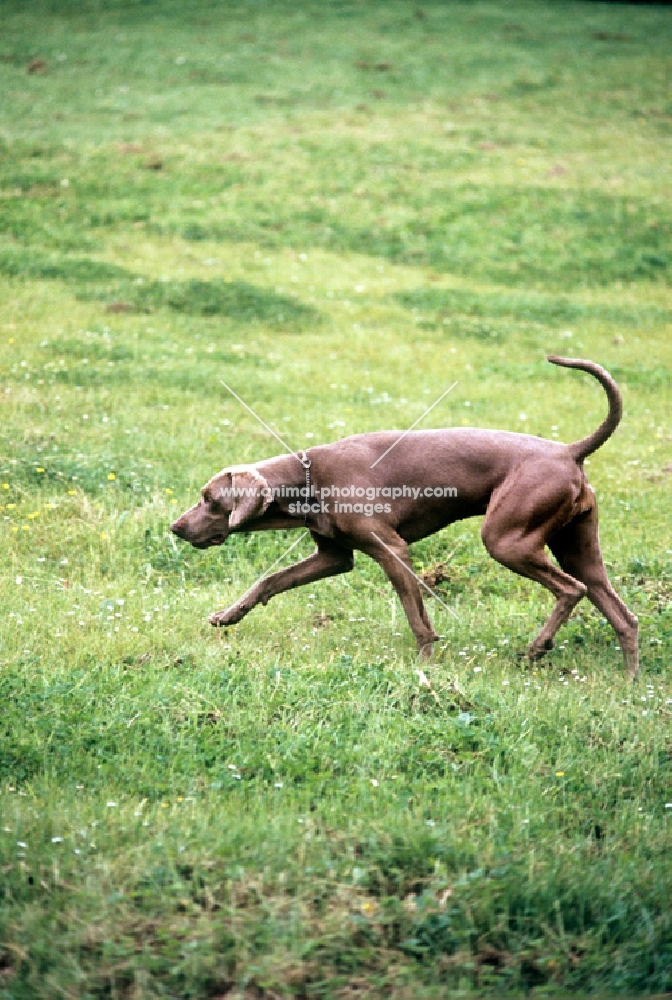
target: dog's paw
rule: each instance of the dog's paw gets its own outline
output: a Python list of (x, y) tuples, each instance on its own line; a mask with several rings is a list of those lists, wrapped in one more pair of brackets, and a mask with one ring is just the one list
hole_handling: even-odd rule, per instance
[(246, 608), (235, 605), (222, 611), (214, 613), (208, 617), (208, 621), (215, 627), (225, 627), (235, 624), (243, 618), (247, 612)]
[(548, 652), (554, 648), (554, 643), (552, 639), (547, 639), (540, 641), (534, 641), (528, 648), (526, 656), (531, 662), (535, 662), (543, 658)]

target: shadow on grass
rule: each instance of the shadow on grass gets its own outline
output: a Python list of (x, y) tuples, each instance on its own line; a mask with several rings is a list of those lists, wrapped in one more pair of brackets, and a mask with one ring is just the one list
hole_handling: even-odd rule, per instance
[[(492, 319), (510, 318), (514, 320), (543, 323), (574, 323), (594, 320), (632, 326), (640, 326), (646, 323), (669, 322), (672, 318), (670, 310), (653, 306), (630, 307), (607, 304), (588, 304), (562, 296), (554, 296), (531, 292), (473, 292), (461, 289), (434, 289), (418, 288), (395, 293), (390, 298), (406, 308), (424, 313), (422, 323), (432, 327), (458, 316)], [(464, 335), (487, 336), (479, 325)]]
[(267, 203), (254, 220), (246, 219), (244, 230), (238, 218), (214, 225), (204, 223), (180, 232), (184, 238), (219, 241), (252, 240), (269, 247), (293, 245), (318, 246), (335, 253), (350, 252), (385, 258), (397, 264), (428, 266), (440, 272), (458, 274), (515, 286), (538, 282), (564, 289), (622, 281), (665, 280), (670, 275), (672, 221), (658, 206), (644, 199), (585, 192), (502, 186), (487, 188), (466, 185), (415, 191), (412, 198), (412, 214), (396, 224), (387, 215), (398, 204), (408, 204), (408, 193), (392, 189), (379, 196), (371, 195), (370, 217), (353, 226), (319, 205), (291, 214), (280, 204)]
[(242, 281), (203, 280), (169, 281), (148, 280), (119, 266), (86, 258), (50, 257), (25, 249), (21, 251), (0, 251), (0, 273), (11, 277), (62, 281), (72, 287), (73, 292), (80, 300), (105, 302), (111, 311), (148, 313), (164, 309), (195, 316), (224, 316), (243, 323), (263, 322), (269, 325), (295, 329), (317, 324), (320, 320), (320, 312), (291, 296), (277, 294), (273, 290)]

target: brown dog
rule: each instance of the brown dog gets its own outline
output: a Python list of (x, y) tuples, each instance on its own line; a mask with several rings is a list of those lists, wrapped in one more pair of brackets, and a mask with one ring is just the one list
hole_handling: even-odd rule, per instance
[[(610, 586), (600, 551), (596, 497), (584, 474), (583, 461), (609, 438), (621, 420), (622, 402), (618, 386), (604, 369), (590, 361), (548, 357), (552, 363), (590, 372), (604, 387), (609, 403), (608, 417), (591, 435), (571, 445), (506, 431), (459, 428), (409, 432), (386, 431), (361, 434), (309, 449), (308, 453), (282, 455), (251, 465), (227, 467), (205, 484), (200, 501), (173, 523), (171, 531), (200, 549), (222, 544), (231, 532), (308, 527), (318, 548), (310, 557), (261, 580), (228, 609), (213, 614), (209, 620), (215, 626), (230, 626), (281, 592), (353, 569), (353, 549), (361, 550), (381, 565), (398, 593), (421, 654), (428, 655), (437, 636), (426, 613), (418, 580), (412, 570), (408, 545), (460, 519), (484, 514), (481, 535), (487, 551), (502, 565), (547, 587), (556, 599), (555, 609), (527, 652), (531, 659), (538, 659), (553, 647), (554, 635), (586, 594), (612, 625), (620, 643), (627, 673), (633, 678), (638, 668), (637, 620)], [(548, 546), (562, 568), (551, 562), (544, 547)]]

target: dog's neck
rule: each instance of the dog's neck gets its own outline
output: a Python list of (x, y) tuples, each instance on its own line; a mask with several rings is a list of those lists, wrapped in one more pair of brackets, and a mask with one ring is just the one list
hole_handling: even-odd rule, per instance
[[(306, 469), (296, 454), (291, 455), (287, 454), (263, 461), (255, 466), (267, 482), (269, 487), (273, 490), (275, 509), (288, 514), (290, 506), (306, 499), (300, 491), (306, 491)], [(292, 515), (302, 520), (302, 515), (295, 515), (292, 511)]]
[[(279, 528), (306, 527), (328, 537), (334, 537), (333, 526), (328, 516), (316, 508), (321, 507), (314, 491), (320, 487), (313, 477), (313, 467), (310, 468), (312, 492), (311, 498), (306, 497), (306, 469), (296, 454), (288, 454), (257, 463), (256, 468), (273, 491), (273, 501), (264, 514), (255, 524), (255, 529), (270, 527)], [(313, 509), (308, 514), (296, 509), (298, 505), (304, 505), (308, 499)]]

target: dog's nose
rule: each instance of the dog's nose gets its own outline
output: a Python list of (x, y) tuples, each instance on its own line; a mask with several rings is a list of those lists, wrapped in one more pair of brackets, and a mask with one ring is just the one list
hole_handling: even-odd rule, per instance
[(170, 530), (179, 537), (183, 537), (183, 533), (184, 527), (181, 523), (181, 519), (179, 519), (174, 522), (170, 525)]

